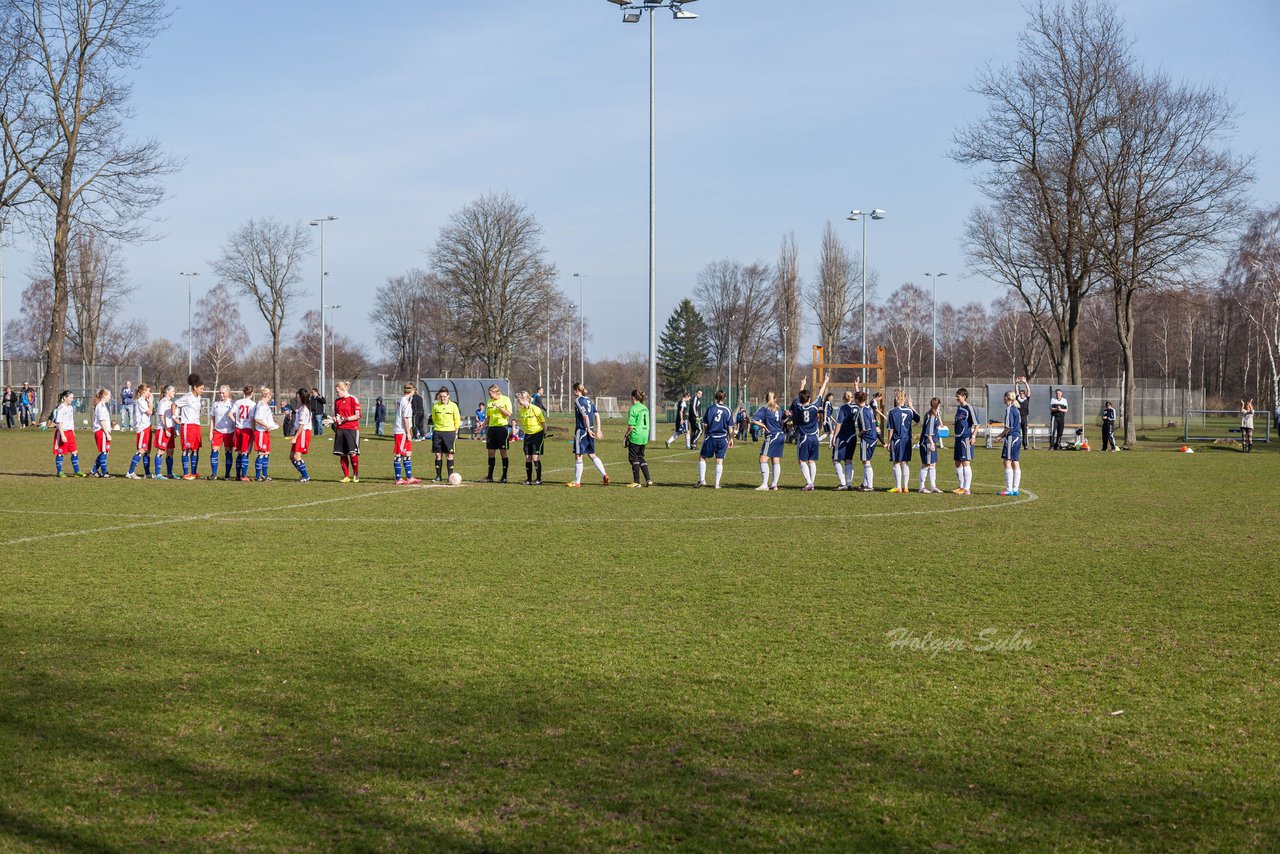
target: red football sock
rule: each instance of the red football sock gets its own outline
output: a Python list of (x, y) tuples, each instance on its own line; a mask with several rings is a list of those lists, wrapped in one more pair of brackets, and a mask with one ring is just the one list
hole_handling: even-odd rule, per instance
[(351, 460), (354, 476), (359, 477), (359, 456), (352, 456)]
[(343, 456), (340, 460), (341, 467), (344, 477), (349, 477), (350, 474), (347, 457)]

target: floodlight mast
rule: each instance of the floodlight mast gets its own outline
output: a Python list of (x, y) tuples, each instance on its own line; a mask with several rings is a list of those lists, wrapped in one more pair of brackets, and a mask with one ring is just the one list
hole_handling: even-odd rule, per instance
[[(657, 317), (656, 294), (656, 205), (655, 174), (656, 170), (654, 108), (655, 77), (654, 64), (654, 23), (653, 12), (659, 9), (669, 9), (674, 20), (690, 20), (698, 18), (697, 14), (686, 11), (682, 7), (696, 0), (606, 0), (623, 11), (623, 23), (639, 23), (643, 12), (649, 12), (649, 299), (649, 328), (648, 401), (651, 412), (655, 412), (658, 404), (657, 389)], [(650, 417), (650, 441), (657, 439), (656, 417)]]

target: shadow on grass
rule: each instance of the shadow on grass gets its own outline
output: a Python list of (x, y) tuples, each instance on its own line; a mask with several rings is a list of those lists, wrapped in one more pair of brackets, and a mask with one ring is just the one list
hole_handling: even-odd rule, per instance
[[(1231, 840), (1238, 829), (1222, 803), (1274, 804), (1274, 796), (1231, 778), (1117, 781), (1099, 773), (1099, 758), (1041, 732), (973, 731), (972, 742), (948, 740), (912, 716), (873, 731), (850, 722), (818, 726), (759, 709), (696, 714), (627, 679), (534, 678), (477, 662), (465, 678), (432, 677), (429, 667), (401, 668), (393, 661), (334, 648), (301, 657), (166, 655), (166, 651), (123, 645), (106, 656), (115, 675), (88, 666), (80, 677), (26, 666), (0, 679), (0, 840), (43, 849), (126, 852), (145, 848), (498, 850), (553, 849), (911, 850), (968, 846), (1068, 846), (1164, 850), (1198, 839)], [(140, 671), (139, 657), (178, 677), (119, 679), (120, 670)]]

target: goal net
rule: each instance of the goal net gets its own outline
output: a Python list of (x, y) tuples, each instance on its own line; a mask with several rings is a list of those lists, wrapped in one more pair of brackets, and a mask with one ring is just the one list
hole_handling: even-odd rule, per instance
[[(1183, 441), (1210, 441), (1222, 439), (1240, 440), (1242, 436), (1241, 416), (1239, 410), (1186, 409), (1184, 413), (1184, 422)], [(1253, 421), (1253, 442), (1269, 442), (1273, 427), (1271, 415), (1268, 411), (1262, 410), (1255, 413)]]

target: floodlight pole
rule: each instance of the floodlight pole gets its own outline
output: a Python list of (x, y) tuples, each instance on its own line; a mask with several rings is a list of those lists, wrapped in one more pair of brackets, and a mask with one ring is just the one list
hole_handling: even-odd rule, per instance
[(325, 350), (325, 308), (324, 287), (325, 281), (324, 258), (324, 229), (325, 223), (337, 220), (335, 215), (321, 216), (310, 221), (309, 225), (320, 229), (319, 251), (320, 265), (320, 352), (319, 383), (321, 396), (325, 396), (325, 369), (326, 365)]
[[(660, 2), (656, 0), (645, 0), (638, 2), (631, 0), (608, 0), (624, 11), (624, 22), (636, 23), (640, 12), (649, 12), (649, 281), (648, 402), (651, 412), (655, 412), (657, 405), (657, 312), (656, 289), (656, 153), (655, 130), (655, 27), (653, 13), (659, 9), (669, 9), (676, 20), (688, 20), (696, 18), (695, 14), (682, 11), (682, 5), (693, 0)], [(650, 440), (657, 440), (656, 419), (650, 417)]]
[(944, 272), (937, 273), (925, 273), (932, 281), (932, 387), (931, 396), (937, 397), (936, 370), (937, 338), (937, 279), (948, 274)]
[(180, 272), (179, 275), (186, 277), (188, 285), (188, 323), (186, 333), (188, 348), (188, 375), (193, 374), (193, 337), (192, 324), (193, 320), (192, 315), (192, 281), (195, 276), (201, 275), (197, 272)]
[[(846, 219), (850, 221), (862, 220), (862, 271), (861, 294), (861, 361), (864, 367), (867, 362), (866, 324), (867, 283), (867, 240), (866, 221), (868, 217), (879, 220), (884, 218), (885, 210), (874, 208), (868, 212), (857, 209), (852, 210)], [(865, 385), (866, 379), (866, 366), (861, 371), (861, 380)]]

